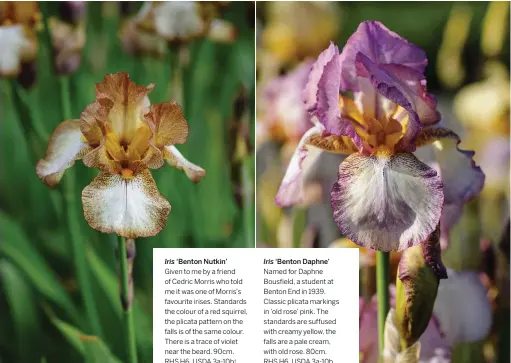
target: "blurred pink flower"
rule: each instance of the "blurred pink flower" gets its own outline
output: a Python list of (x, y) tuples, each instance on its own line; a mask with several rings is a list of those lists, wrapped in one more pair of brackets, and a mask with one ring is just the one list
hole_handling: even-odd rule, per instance
[(306, 84), (310, 70), (312, 65), (312, 61), (305, 61), (290, 72), (271, 81), (263, 90), (262, 105), (261, 109), (262, 117), (258, 119), (258, 136), (264, 136), (271, 139), (281, 141), (293, 141), (298, 142), (303, 135), (311, 126), (310, 117), (306, 110), (302, 100), (302, 91)]

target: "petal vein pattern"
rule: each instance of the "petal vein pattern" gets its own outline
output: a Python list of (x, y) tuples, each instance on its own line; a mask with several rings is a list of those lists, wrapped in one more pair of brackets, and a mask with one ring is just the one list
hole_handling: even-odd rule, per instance
[(341, 232), (348, 238), (359, 245), (376, 250), (387, 251), (395, 250), (400, 251), (422, 242), (434, 231), (440, 220), (443, 201), (442, 183), (438, 174), (411, 154), (405, 153), (391, 156), (385, 155), (375, 155), (368, 157), (352, 154), (342, 162), (339, 169), (338, 180), (333, 186), (331, 194), (331, 204), (334, 218)]

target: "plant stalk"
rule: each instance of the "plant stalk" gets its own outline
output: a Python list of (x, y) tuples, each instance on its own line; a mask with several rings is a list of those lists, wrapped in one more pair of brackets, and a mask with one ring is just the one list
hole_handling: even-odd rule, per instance
[(377, 263), (376, 267), (377, 269), (376, 273), (377, 287), (378, 311), (378, 331), (379, 353), (380, 357), (382, 356), (384, 345), (384, 331), (386, 318), (389, 310), (389, 293), (388, 289), (389, 279), (389, 252), (377, 251)]
[(120, 294), (123, 311), (125, 344), (127, 349), (128, 357), (127, 363), (137, 363), (137, 352), (132, 308), (133, 294), (133, 286), (132, 271), (135, 254), (135, 245), (133, 239), (126, 239), (123, 237), (118, 237), (118, 254), (120, 270), (119, 275), (120, 286), (121, 294)]

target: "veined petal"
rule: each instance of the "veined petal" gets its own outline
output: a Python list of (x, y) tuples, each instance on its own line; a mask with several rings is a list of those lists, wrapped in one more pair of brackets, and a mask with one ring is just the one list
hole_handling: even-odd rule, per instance
[(130, 80), (128, 73), (124, 72), (105, 75), (103, 82), (96, 84), (96, 97), (98, 100), (103, 99), (109, 99), (113, 104), (108, 115), (108, 120), (119, 140), (126, 144), (130, 143), (138, 128), (145, 122), (144, 116), (149, 110), (150, 103), (147, 95), (152, 91), (155, 85), (143, 86), (137, 85)]
[(82, 139), (82, 134), (80, 130), (80, 120), (68, 120), (61, 123), (54, 131), (50, 138), (45, 158), (41, 160), (37, 163), (36, 170), (38, 177), (49, 186), (52, 187), (59, 183), (66, 169), (70, 167), (74, 164), (75, 160), (79, 159), (84, 155), (91, 150), (87, 142)]
[(83, 163), (88, 167), (92, 168), (96, 168), (104, 172), (115, 174), (119, 172), (122, 168), (120, 162), (114, 160), (110, 157), (103, 141), (100, 145), (92, 150), (83, 157)]
[(105, 133), (106, 133), (104, 124), (107, 120), (108, 114), (113, 104), (112, 102), (106, 99), (102, 99), (98, 101), (95, 101), (87, 106), (80, 116), (80, 129), (83, 135), (87, 140), (90, 145), (97, 146), (103, 141)]
[(162, 147), (168, 145), (181, 144), (185, 143), (188, 136), (188, 125), (183, 113), (182, 108), (175, 102), (168, 102), (151, 105), (150, 113), (145, 116), (153, 133), (153, 144), (157, 147)]
[(184, 171), (186, 175), (189, 179), (195, 183), (197, 183), (206, 175), (206, 171), (197, 165), (194, 164), (189, 161), (180, 153), (176, 147), (171, 145), (164, 148), (164, 156), (167, 161), (171, 166), (175, 167), (180, 170)]
[(338, 59), (339, 53), (337, 46), (332, 42), (331, 42), (329, 47), (321, 53), (315, 63), (314, 63), (310, 72), (307, 84), (303, 92), (303, 97), (305, 105), (308, 111), (312, 113), (316, 112), (317, 102), (318, 84), (324, 72), (324, 69), (327, 63), (329, 63), (333, 58)]
[(308, 154), (307, 144), (315, 137), (322, 136), (324, 129), (322, 125), (316, 125), (305, 133), (299, 143), (290, 161), (282, 182), (275, 198), (275, 203), (280, 206), (284, 207), (303, 202), (304, 196), (303, 194), (302, 165)]
[(158, 234), (164, 227), (171, 208), (169, 202), (160, 194), (154, 181), (149, 171), (146, 169), (134, 175), (132, 179), (125, 179), (120, 176), (107, 173), (101, 173), (82, 191), (82, 200), (85, 218), (91, 227), (104, 233), (116, 233), (121, 236), (128, 238), (148, 237)]
[(422, 128), (418, 113), (416, 112), (417, 107), (414, 103), (416, 98), (414, 94), (406, 84), (395, 77), (373, 62), (362, 53), (357, 53), (356, 58), (356, 67), (357, 75), (364, 78), (368, 78), (375, 89), (386, 98), (396, 104), (402, 107), (408, 111), (408, 120), (402, 142), (403, 149), (406, 151), (414, 151), (413, 146), (409, 147)]
[(367, 157), (356, 154), (349, 155), (340, 165), (338, 179), (331, 191), (331, 204), (334, 218), (341, 232), (348, 238), (359, 245), (376, 250), (386, 251), (395, 250), (400, 251), (423, 242), (435, 229), (440, 219), (443, 201), (442, 183), (438, 174), (411, 154), (404, 153), (391, 156), (377, 154)]
[(440, 175), (444, 186), (443, 187), (446, 204), (464, 204), (478, 194), (484, 186), (485, 176), (480, 167), (477, 166), (473, 160), (474, 152), (459, 149), (460, 137), (449, 129), (439, 127), (437, 128), (427, 128), (421, 131), (416, 140), (417, 147), (433, 144), (440, 170)]
[(356, 144), (361, 146), (361, 140), (349, 118), (341, 115), (341, 108), (339, 105), (339, 90), (341, 79), (341, 70), (339, 62), (339, 55), (337, 47), (331, 44), (329, 48), (322, 53), (312, 68), (306, 88), (304, 93), (307, 110), (313, 115), (317, 117), (325, 129), (326, 133), (339, 136), (350, 136)]
[(477, 271), (470, 271), (456, 272), (452, 270), (448, 270), (449, 278), (440, 282), (437, 296), (434, 307), (434, 313), (437, 318), (441, 329), (444, 333), (448, 343), (452, 344), (474, 342), (482, 340), (488, 335), (492, 322), (492, 309), (488, 298), (486, 289), (480, 280), (479, 275)]
[(380, 67), (400, 81), (403, 91), (405, 95), (418, 115), (421, 125), (431, 125), (437, 123), (440, 119), (440, 115), (437, 109), (437, 102), (435, 97), (427, 92), (425, 75), (413, 69), (399, 64), (385, 64)]
[(348, 90), (357, 90), (356, 74), (355, 69), (355, 58), (357, 53), (362, 53), (372, 61), (377, 64), (400, 64), (411, 68), (423, 74), (427, 63), (426, 53), (420, 48), (411, 43), (397, 34), (391, 31), (378, 21), (365, 21), (360, 24), (357, 30), (348, 40), (340, 56), (340, 62), (342, 70), (342, 79), (341, 88), (343, 91)]

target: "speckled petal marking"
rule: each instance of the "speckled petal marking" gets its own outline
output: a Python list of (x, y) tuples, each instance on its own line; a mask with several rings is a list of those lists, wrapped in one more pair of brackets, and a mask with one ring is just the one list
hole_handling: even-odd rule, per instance
[(424, 241), (435, 229), (439, 222), (443, 203), (442, 182), (436, 172), (421, 162), (413, 154), (404, 153), (395, 155), (375, 155), (367, 157), (356, 154), (349, 155), (340, 165), (338, 180), (333, 186), (331, 194), (331, 204), (334, 219), (342, 233), (348, 238), (359, 245), (377, 250), (386, 251), (395, 250), (400, 251)]
[(101, 172), (82, 192), (82, 200), (85, 218), (91, 227), (104, 233), (114, 233), (127, 238), (147, 237), (157, 235), (164, 227), (171, 207), (168, 201), (160, 194), (154, 181), (149, 171), (146, 169), (134, 175), (132, 179), (125, 179), (120, 176)]

